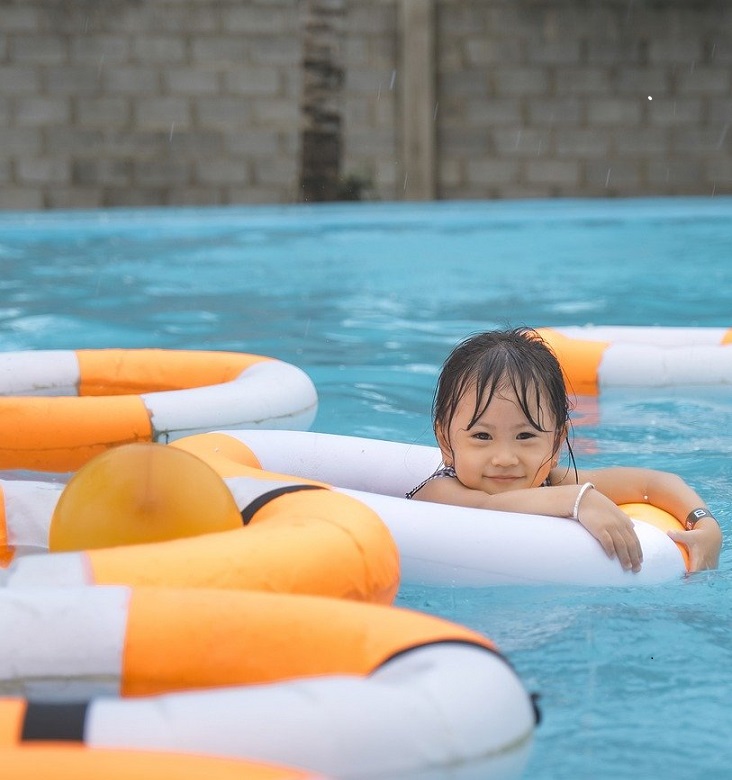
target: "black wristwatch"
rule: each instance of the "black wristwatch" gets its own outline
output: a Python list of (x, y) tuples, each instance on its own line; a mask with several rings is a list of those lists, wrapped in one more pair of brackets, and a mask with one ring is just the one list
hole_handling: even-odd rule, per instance
[(698, 508), (691, 511), (688, 515), (685, 521), (685, 526), (686, 530), (692, 530), (698, 521), (706, 517), (709, 517), (715, 519), (711, 513), (706, 508)]

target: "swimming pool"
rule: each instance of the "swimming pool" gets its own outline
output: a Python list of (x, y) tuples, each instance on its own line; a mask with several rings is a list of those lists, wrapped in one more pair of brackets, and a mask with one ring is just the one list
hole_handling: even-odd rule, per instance
[[(314, 430), (432, 444), (429, 410), (438, 365), (457, 340), (476, 330), (509, 324), (551, 325), (612, 324), (698, 326), (732, 324), (730, 251), (732, 247), (732, 198), (702, 199), (343, 205), (0, 214), (0, 348), (159, 347), (242, 350), (275, 356), (305, 368), (319, 389), (320, 407)], [(526, 775), (529, 780), (600, 778), (726, 776), (732, 763), (732, 747), (726, 733), (732, 672), (732, 554), (726, 542), (719, 570), (667, 585), (643, 589), (503, 588), (480, 590), (403, 588), (398, 603), (440, 614), (485, 632), (505, 650), (529, 689), (540, 692), (544, 717)], [(732, 400), (729, 387), (647, 391), (613, 390), (596, 400), (596, 421), (576, 428), (576, 454), (582, 465), (633, 464), (676, 470), (707, 497), (728, 536), (732, 531)]]

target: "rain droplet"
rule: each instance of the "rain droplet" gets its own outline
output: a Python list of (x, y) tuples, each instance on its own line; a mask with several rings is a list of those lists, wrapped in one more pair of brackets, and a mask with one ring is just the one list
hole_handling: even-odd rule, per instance
[(717, 144), (717, 150), (721, 149), (724, 142), (726, 138), (730, 125), (728, 121), (724, 126)]

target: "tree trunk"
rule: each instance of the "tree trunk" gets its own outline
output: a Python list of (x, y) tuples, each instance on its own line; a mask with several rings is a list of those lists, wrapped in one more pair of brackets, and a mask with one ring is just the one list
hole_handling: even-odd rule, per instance
[(343, 71), (340, 60), (340, 44), (343, 28), (345, 0), (304, 0), (303, 75), (303, 94), (301, 107), (302, 125), (300, 179), (301, 200), (308, 202), (339, 200), (341, 186), (341, 117), (340, 108)]

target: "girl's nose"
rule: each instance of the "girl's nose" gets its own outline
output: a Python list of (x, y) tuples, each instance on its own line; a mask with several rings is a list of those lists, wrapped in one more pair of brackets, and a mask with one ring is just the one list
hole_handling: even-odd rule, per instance
[(513, 448), (507, 445), (497, 445), (492, 454), (493, 463), (498, 466), (509, 466), (514, 465), (517, 461), (517, 459)]

